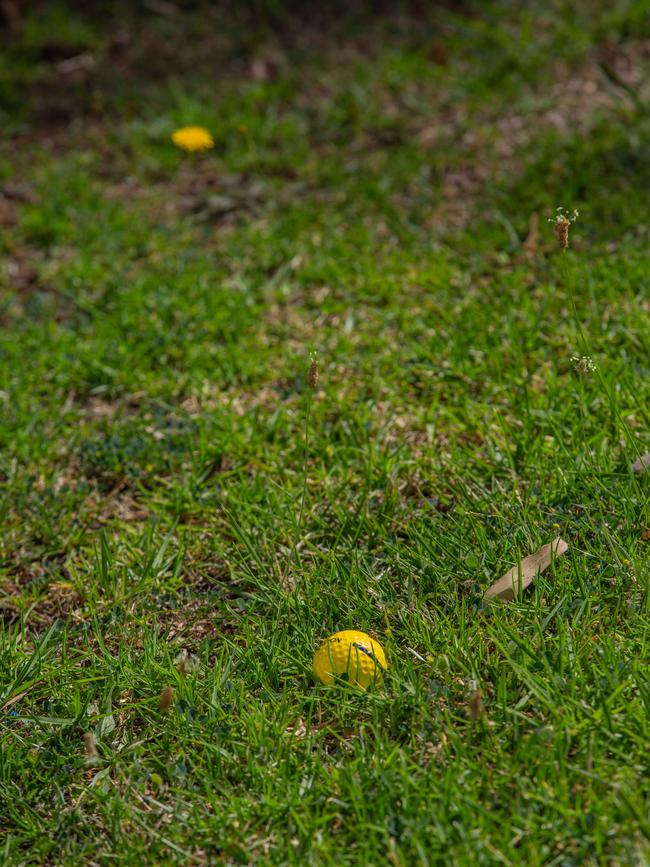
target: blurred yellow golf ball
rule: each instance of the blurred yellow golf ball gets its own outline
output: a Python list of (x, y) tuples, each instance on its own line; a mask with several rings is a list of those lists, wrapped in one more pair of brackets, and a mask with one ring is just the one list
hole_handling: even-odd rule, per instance
[(371, 684), (380, 680), (383, 672), (387, 669), (385, 654), (379, 642), (362, 632), (354, 630), (343, 630), (326, 639), (314, 655), (313, 664), (313, 672), (316, 678), (327, 685), (334, 684), (335, 675), (365, 689)]

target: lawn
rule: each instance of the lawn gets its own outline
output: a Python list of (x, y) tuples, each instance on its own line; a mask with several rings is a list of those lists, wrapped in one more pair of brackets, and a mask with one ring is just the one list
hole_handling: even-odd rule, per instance
[[(383, 14), (360, 6), (257, 2), (226, 5), (155, 1), (148, 3), (33, 4), (0, 33), (0, 409), (0, 863), (8, 865), (208, 864), (329, 865), (642, 865), (650, 863), (649, 473), (637, 461), (650, 450), (650, 18), (646, 0), (387, 4)], [(389, 668), (371, 689), (315, 683), (311, 657), (327, 635), (349, 627), (367, 632), (385, 648)], [(512, 566), (560, 536), (569, 548), (511, 601), (485, 601), (484, 591)], [(188, 124), (208, 129), (215, 147), (189, 154), (173, 145), (172, 132)], [(552, 224), (559, 207), (579, 213), (563, 250)]]

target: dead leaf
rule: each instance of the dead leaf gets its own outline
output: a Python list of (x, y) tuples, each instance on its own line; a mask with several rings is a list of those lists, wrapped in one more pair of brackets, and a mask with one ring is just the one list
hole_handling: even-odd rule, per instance
[(97, 61), (94, 55), (90, 52), (85, 52), (72, 57), (66, 58), (55, 65), (55, 70), (62, 75), (69, 75), (81, 72), (90, 72), (95, 66)]
[(648, 452), (643, 455), (636, 461), (632, 465), (632, 470), (636, 473), (642, 472), (647, 469), (650, 469), (650, 452)]
[(568, 544), (558, 536), (554, 541), (543, 546), (535, 553), (526, 557), (486, 590), (483, 598), (486, 600), (496, 598), (506, 601), (513, 600), (520, 585), (522, 590), (528, 587), (538, 575), (549, 566), (554, 556), (559, 556), (566, 552)]
[(296, 723), (289, 725), (286, 730), (286, 733), (292, 735), (297, 738), (304, 738), (307, 733), (307, 729), (305, 724), (302, 718), (299, 718)]

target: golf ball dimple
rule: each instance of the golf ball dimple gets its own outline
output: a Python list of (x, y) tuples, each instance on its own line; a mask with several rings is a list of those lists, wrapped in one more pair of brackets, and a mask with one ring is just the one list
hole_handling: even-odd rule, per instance
[(365, 689), (372, 683), (380, 680), (383, 671), (387, 669), (385, 654), (379, 642), (366, 634), (355, 630), (345, 630), (336, 633), (325, 640), (315, 654), (313, 661), (313, 672), (316, 678), (327, 685), (331, 685), (337, 676)]

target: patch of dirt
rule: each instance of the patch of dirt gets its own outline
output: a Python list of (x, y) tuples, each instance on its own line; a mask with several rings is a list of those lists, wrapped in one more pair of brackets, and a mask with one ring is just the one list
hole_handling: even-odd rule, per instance
[(163, 639), (168, 642), (176, 641), (182, 643), (184, 647), (192, 649), (206, 637), (215, 638), (218, 632), (224, 632), (222, 618), (206, 609), (205, 600), (193, 599), (184, 602), (182, 606), (176, 609), (159, 609), (156, 614), (156, 621)]
[[(63, 564), (57, 571), (64, 576), (44, 586), (40, 586), (52, 573), (50, 568), (46, 568), (42, 560), (32, 561), (21, 559), (16, 555), (12, 577), (5, 579), (0, 586), (0, 616), (8, 623), (19, 622), (21, 615), (27, 615), (27, 623), (30, 628), (39, 630), (48, 626), (57, 619), (80, 619), (78, 612), (82, 601), (73, 584), (65, 579), (66, 570)], [(63, 563), (65, 557), (59, 559)]]
[(141, 409), (146, 396), (145, 391), (122, 395), (118, 398), (110, 400), (98, 395), (80, 396), (79, 400), (83, 413), (87, 418), (92, 419), (112, 421), (115, 417), (134, 415)]
[(119, 489), (108, 494), (100, 496), (98, 505), (100, 509), (99, 516), (100, 523), (105, 523), (113, 521), (132, 523), (144, 521), (150, 517), (150, 512), (142, 503), (137, 500), (133, 493), (127, 490)]
[(218, 408), (225, 408), (242, 417), (253, 410), (262, 407), (273, 407), (285, 402), (278, 386), (263, 386), (251, 392), (243, 392), (239, 389), (224, 390), (219, 388), (213, 383), (205, 380), (199, 393), (190, 395), (183, 400), (181, 407), (190, 417), (200, 415), (207, 411), (213, 411)]
[(14, 227), (18, 221), (18, 208), (15, 202), (4, 196), (0, 195), (0, 228), (7, 229)]
[(7, 257), (4, 262), (4, 270), (8, 286), (15, 291), (23, 295), (27, 293), (37, 286), (39, 282), (39, 273), (33, 263), (36, 257), (24, 248), (14, 249), (12, 256)]
[(44, 596), (40, 597), (30, 616), (33, 622), (40, 626), (49, 625), (53, 620), (70, 618), (74, 621), (80, 622), (84, 619), (81, 609), (83, 600), (71, 582), (59, 581), (49, 585)]
[[(499, 117), (490, 117), (489, 108), (484, 118), (477, 117), (469, 129), (463, 111), (449, 113), (442, 127), (446, 136), (455, 131), (459, 136), (457, 148), (464, 158), (465, 166), (443, 171), (442, 185), (443, 201), (433, 212), (428, 222), (431, 228), (444, 224), (454, 229), (465, 229), (475, 217), (482, 190), (488, 181), (519, 174), (522, 167), (519, 155), (534, 147), (535, 140), (552, 129), (563, 136), (573, 133), (587, 135), (603, 113), (614, 110), (623, 102), (639, 105), (648, 103), (650, 88), (647, 68), (650, 57), (650, 40), (631, 40), (622, 44), (604, 43), (577, 68), (558, 61), (554, 73), (554, 82), (546, 91), (535, 94), (529, 111), (507, 113)], [(413, 132), (425, 149), (440, 146), (440, 128), (427, 125)]]

